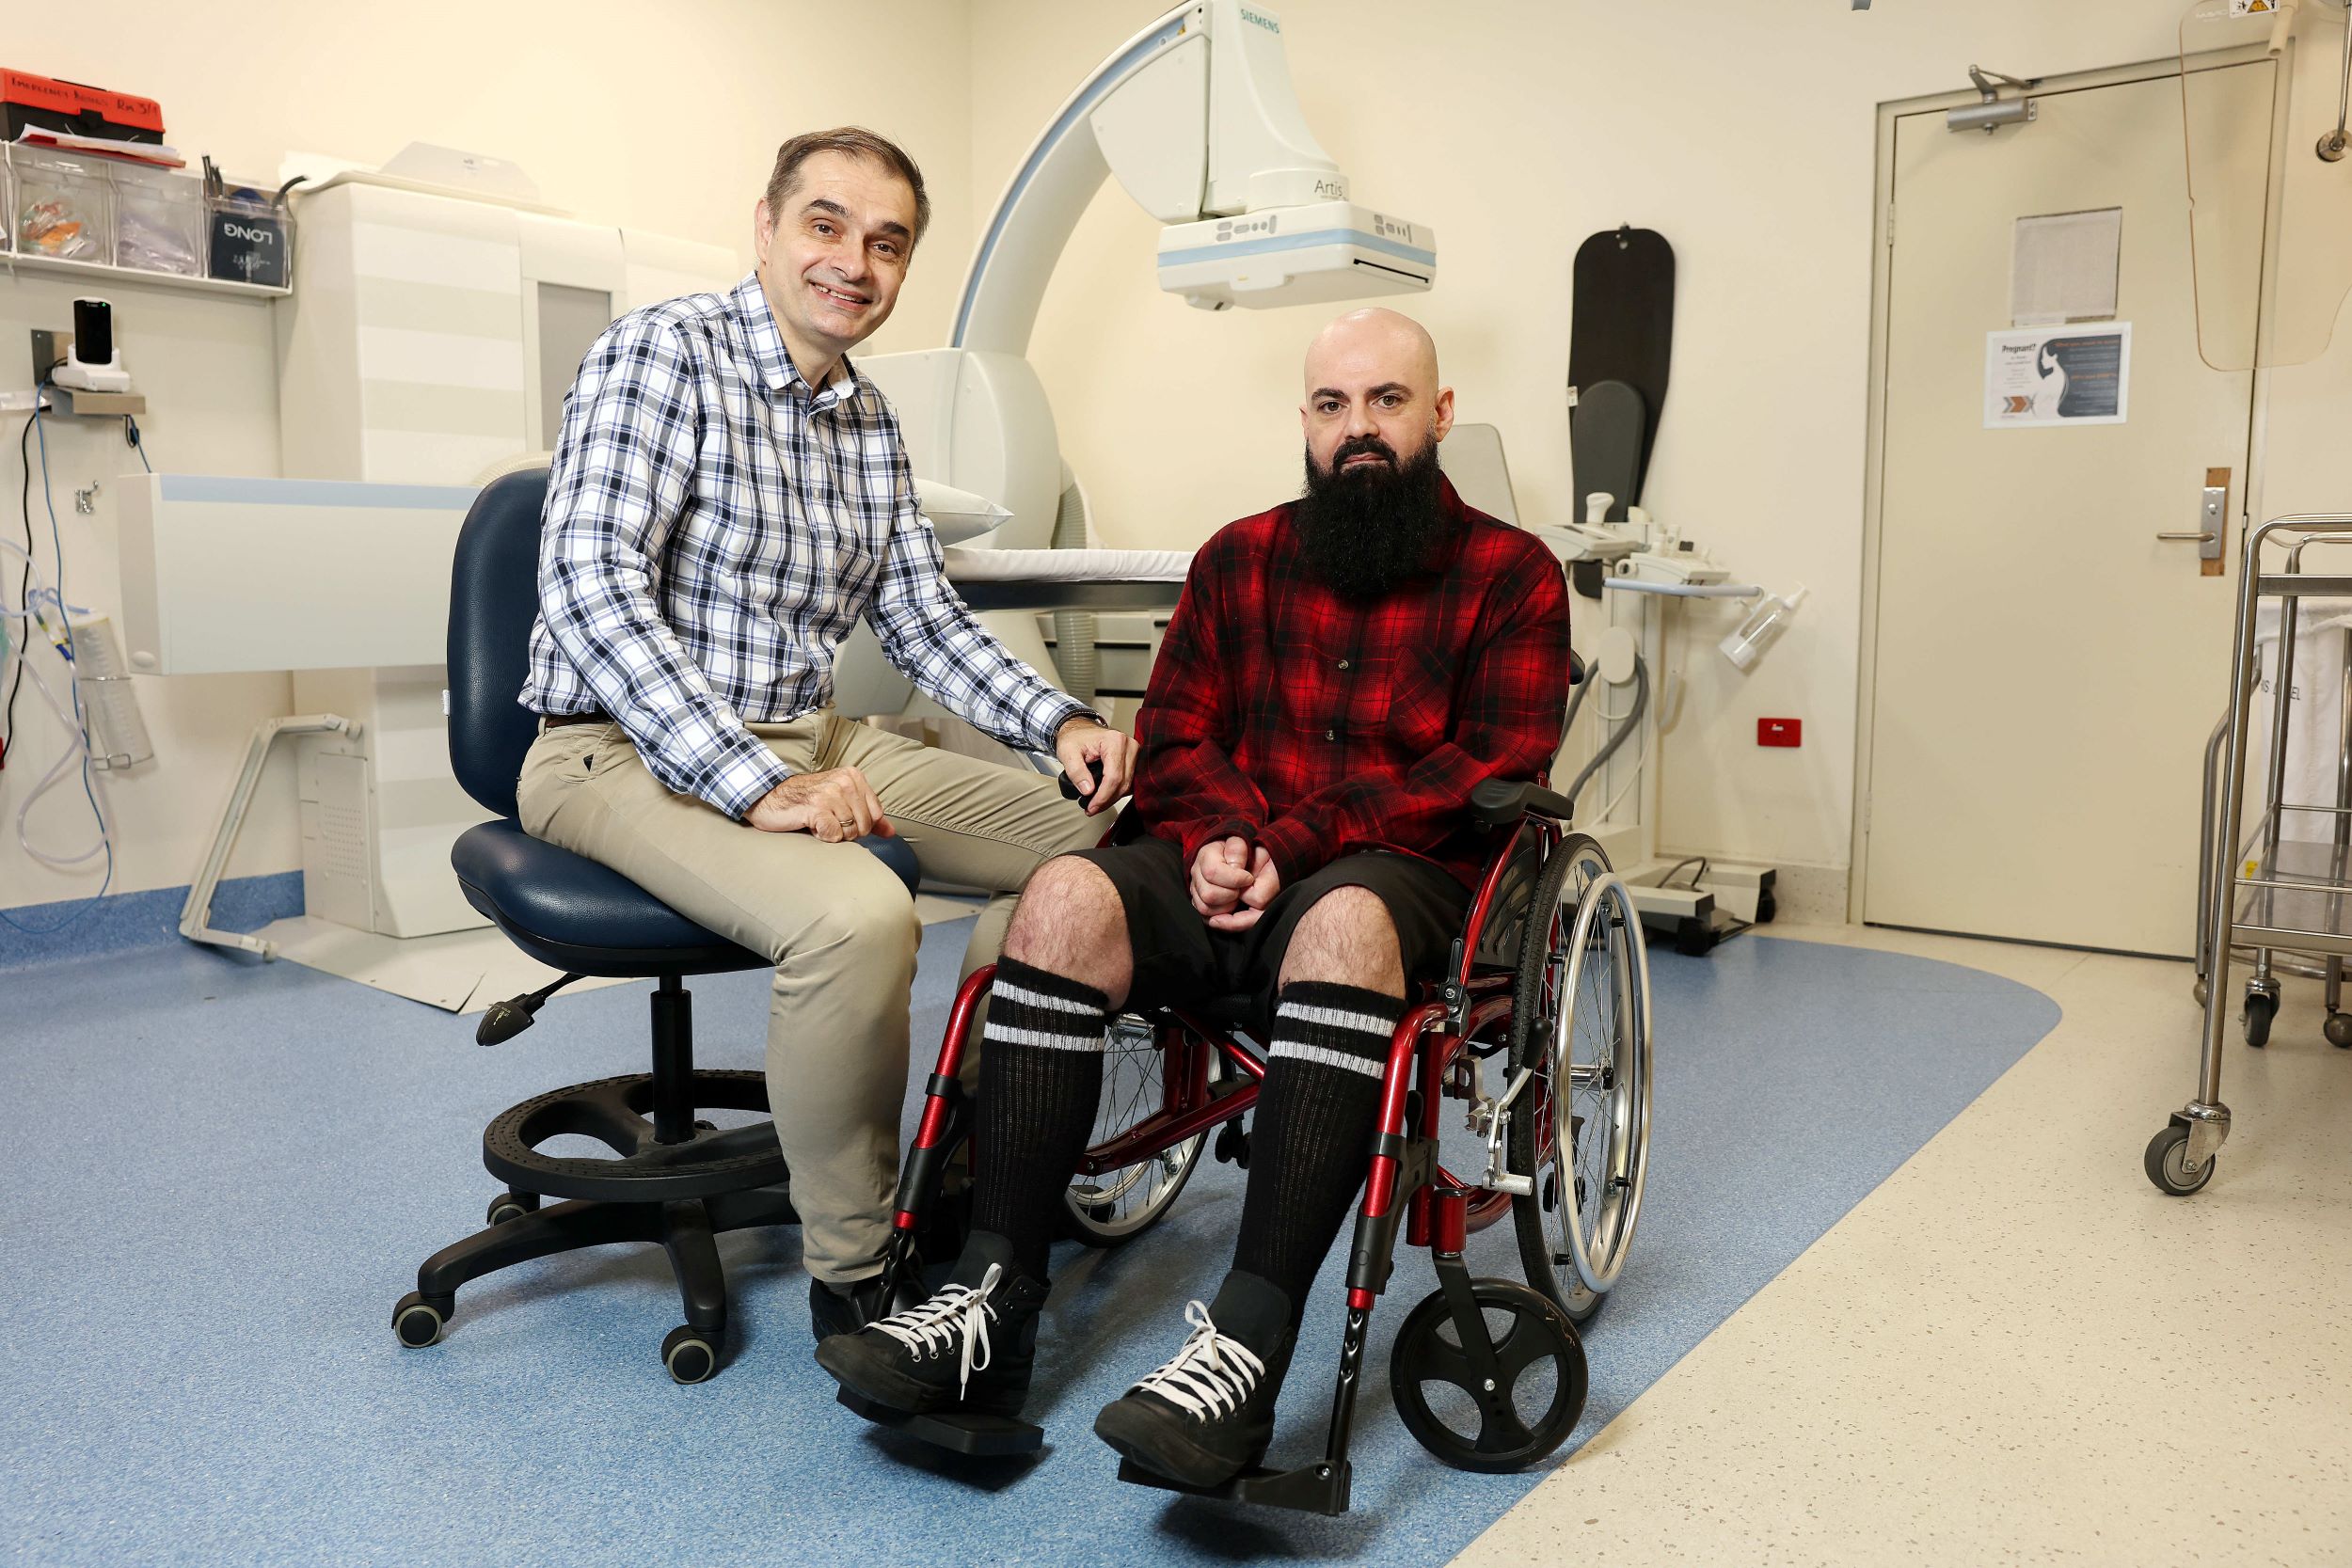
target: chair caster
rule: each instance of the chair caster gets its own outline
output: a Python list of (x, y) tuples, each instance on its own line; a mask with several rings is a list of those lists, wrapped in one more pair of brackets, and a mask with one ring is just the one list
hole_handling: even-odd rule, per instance
[(681, 1385), (698, 1384), (710, 1378), (720, 1369), (717, 1350), (718, 1331), (698, 1329), (690, 1324), (677, 1326), (666, 1336), (661, 1348), (663, 1362), (674, 1381)]
[(2340, 1049), (2352, 1049), (2352, 1014), (2343, 1013), (2329, 1013), (2323, 1025), (2323, 1036), (2330, 1045)]
[(485, 1214), (485, 1224), (494, 1227), (517, 1219), (536, 1211), (539, 1207), (540, 1201), (538, 1195), (506, 1192), (499, 1195), (491, 1200)]
[(453, 1296), (428, 1297), (411, 1291), (395, 1305), (392, 1322), (393, 1331), (402, 1347), (415, 1349), (430, 1347), (439, 1341), (450, 1318), (453, 1316)]
[(920, 1415), (899, 1411), (874, 1402), (845, 1387), (837, 1390), (837, 1402), (868, 1421), (947, 1450), (971, 1457), (1014, 1457), (1036, 1453), (1042, 1448), (1043, 1429), (1017, 1418), (964, 1411)]

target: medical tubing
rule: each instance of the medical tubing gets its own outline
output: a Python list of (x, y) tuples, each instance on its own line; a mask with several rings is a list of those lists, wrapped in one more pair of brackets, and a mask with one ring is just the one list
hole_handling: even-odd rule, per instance
[[(1562, 792), (1573, 803), (1582, 786), (1598, 768), (1633, 736), (1645, 707), (1648, 695), (1648, 678), (1645, 662), (1637, 653), (1633, 662), (1634, 698), (1631, 707), (1622, 718), (1620, 726)], [(1571, 724), (1586, 687), (1580, 685), (1570, 702), (1567, 721)]]
[[(54, 855), (34, 846), (28, 836), (28, 816), (35, 804), (61, 780), (67, 770), (89, 756), (87, 729), (75, 714), (68, 711), (43, 675), (30, 661), (31, 639), (19, 641), (19, 669), (28, 677), (72, 738), (52, 768), (40, 778), (21, 804), (16, 818), (18, 841), (28, 856), (54, 868), (68, 869), (97, 857), (108, 848), (107, 828), (93, 798), (91, 803), (101, 827), (99, 840), (92, 847), (73, 856)], [(0, 616), (25, 621), (28, 629), (38, 625), (31, 604), (35, 597), (56, 598), (61, 617), (64, 613), (62, 597), (53, 594), (40, 579), (29, 554), (11, 540), (0, 539), (0, 549), (24, 560), (28, 581), (40, 585), (39, 595), (28, 592), (25, 604), (12, 607), (0, 602)]]

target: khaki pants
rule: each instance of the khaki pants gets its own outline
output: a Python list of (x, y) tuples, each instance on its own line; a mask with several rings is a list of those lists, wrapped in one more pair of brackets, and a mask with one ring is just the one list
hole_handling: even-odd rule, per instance
[[(690, 918), (776, 962), (765, 1063), (773, 1115), (802, 1223), (804, 1265), (816, 1278), (839, 1282), (871, 1275), (885, 1243), (898, 1162), (898, 1130), (909, 1063), (909, 996), (921, 928), (898, 879), (856, 844), (825, 844), (805, 833), (765, 833), (655, 781), (618, 724), (582, 723), (548, 730), (531, 747), (517, 786), (520, 823), (527, 832), (610, 866)], [(1056, 780), (930, 748), (825, 713), (750, 729), (795, 771), (858, 766), (927, 875), (996, 893), (977, 921), (962, 964), (964, 974), (996, 958), (1019, 890), (1031, 871), (1053, 854), (1095, 844), (1106, 823), (1061, 798)]]

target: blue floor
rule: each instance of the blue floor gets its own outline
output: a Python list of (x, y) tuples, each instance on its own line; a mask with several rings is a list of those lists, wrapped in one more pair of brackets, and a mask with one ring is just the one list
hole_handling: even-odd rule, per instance
[[(812, 1361), (795, 1231), (726, 1239), (737, 1322), (733, 1363), (708, 1386), (674, 1387), (656, 1351), (679, 1311), (660, 1254), (614, 1249), (528, 1265), (466, 1290), (448, 1341), (421, 1354), (395, 1347), (388, 1314), (422, 1256), (476, 1225), (493, 1186), (478, 1166), (480, 1127), (501, 1107), (556, 1084), (644, 1067), (643, 987), (557, 998), (532, 1031), (492, 1052), (474, 1047), (467, 1021), (303, 969), (180, 947), (16, 973), (0, 1006), (0, 1091), (12, 1129), (1, 1147), (0, 1562), (271, 1563), (1220, 1562), (1271, 1558), (1424, 1564), (1448, 1559), (1541, 1478), (1447, 1471), (1414, 1447), (1387, 1399), (1389, 1333), (1432, 1283), (1423, 1259), (1405, 1254), (1378, 1315), (1358, 1428), (1355, 1512), (1338, 1521), (1230, 1508), (1117, 1484), (1091, 1414), (1180, 1342), (1182, 1303), (1214, 1290), (1240, 1208), (1237, 1173), (1207, 1164), (1163, 1229), (1122, 1253), (1061, 1253), (1033, 1408), (1051, 1444), (1034, 1465), (961, 1469), (850, 1417)], [(1654, 958), (1659, 1048), (1651, 1187), (1628, 1276), (1587, 1337), (1592, 1393), (1577, 1441), (1599, 1428), (1883, 1180), (2058, 1022), (2054, 1004), (2016, 984), (1937, 961), (1748, 936), (1704, 958)], [(705, 1065), (757, 1067), (766, 1000), (763, 975), (698, 982), (695, 1012)], [(1301, 1458), (1318, 1444), (1338, 1327), (1333, 1268), (1308, 1325), (1275, 1458)], [(917, 989), (918, 1055), (937, 1041), (963, 926), (932, 927)], [(1512, 1273), (1507, 1224), (1473, 1242), (1474, 1265)]]

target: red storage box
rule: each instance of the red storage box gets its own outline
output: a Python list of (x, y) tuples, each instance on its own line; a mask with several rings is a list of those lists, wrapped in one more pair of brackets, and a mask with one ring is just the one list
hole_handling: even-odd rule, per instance
[(157, 102), (149, 99), (0, 67), (0, 140), (15, 141), (27, 126), (73, 135), (154, 144), (164, 141), (164, 124)]

